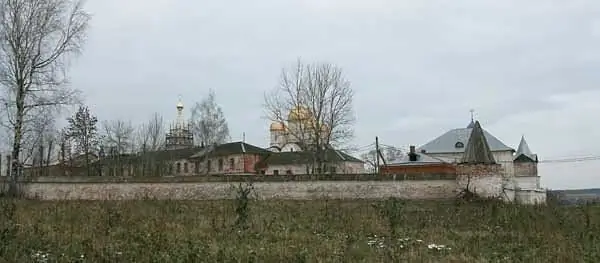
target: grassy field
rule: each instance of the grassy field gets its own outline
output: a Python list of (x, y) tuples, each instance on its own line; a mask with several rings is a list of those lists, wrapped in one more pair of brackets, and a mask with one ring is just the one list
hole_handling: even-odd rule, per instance
[(496, 203), (421, 202), (395, 200), (373, 201), (255, 201), (244, 199), (225, 201), (124, 201), (120, 202), (80, 201), (49, 202), (39, 201), (14, 201), (0, 198), (0, 262), (598, 262), (600, 258), (600, 208), (592, 206), (574, 207), (535, 207), (513, 206)]

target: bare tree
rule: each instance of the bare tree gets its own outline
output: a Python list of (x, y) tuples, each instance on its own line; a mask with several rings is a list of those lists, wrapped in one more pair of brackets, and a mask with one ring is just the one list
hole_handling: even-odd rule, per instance
[(131, 122), (126, 122), (122, 120), (114, 120), (112, 121), (105, 121), (103, 122), (105, 146), (106, 146), (110, 149), (109, 152), (114, 155), (120, 155), (129, 152), (132, 147), (133, 143), (133, 137), (134, 129)]
[(361, 154), (360, 158), (366, 163), (368, 172), (372, 173), (376, 172), (376, 163), (377, 153), (375, 149), (374, 149), (362, 154)]
[(214, 90), (211, 89), (207, 97), (200, 102), (197, 102), (192, 109), (192, 128), (195, 138), (198, 143), (203, 145), (216, 144), (220, 144), (229, 140), (230, 138), (229, 130), (227, 122), (221, 107), (216, 102), (216, 96)]
[(147, 122), (141, 125), (141, 126), (138, 130), (137, 138), (138, 142), (137, 143), (139, 148), (141, 152), (146, 152), (157, 151), (162, 149), (164, 145), (165, 135), (165, 129), (164, 120), (162, 116), (158, 113), (154, 113), (151, 119)]
[(337, 148), (344, 146), (353, 136), (354, 113), (353, 108), (353, 91), (350, 86), (350, 82), (343, 76), (342, 69), (334, 65), (325, 63), (304, 64), (299, 59), (296, 66), (282, 71), (280, 85), (270, 94), (265, 94), (265, 106), (268, 118), (273, 121), (288, 125), (287, 135), (292, 137), (308, 150), (314, 151), (314, 163), (318, 172), (323, 170), (326, 159), (325, 150), (330, 147)]
[(2, 106), (6, 109), (13, 132), (11, 185), (10, 189), (12, 194), (16, 194), (16, 178), (18, 174), (20, 165), (19, 161), (24, 124), (24, 120), (31, 114), (33, 109), (44, 107), (54, 107), (73, 103), (78, 94), (76, 90), (66, 87), (67, 80), (66, 73), (69, 55), (79, 54), (86, 35), (90, 15), (84, 11), (82, 1), (72, 0), (0, 0), (0, 85), (6, 91), (2, 99)]
[[(55, 117), (54, 113), (45, 108), (39, 108), (32, 111), (36, 113), (33, 114), (24, 122), (25, 124), (22, 130), (22, 144), (23, 153), (20, 157), (20, 162), (24, 164), (30, 164), (34, 166), (40, 166), (43, 160), (42, 156), (44, 151), (45, 140), (55, 132)], [(33, 163), (30, 159), (34, 159)]]

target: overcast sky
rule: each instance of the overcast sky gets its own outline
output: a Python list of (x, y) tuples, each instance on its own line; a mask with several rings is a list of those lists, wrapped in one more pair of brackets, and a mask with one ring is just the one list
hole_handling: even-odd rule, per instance
[[(309, 62), (331, 62), (343, 68), (355, 91), (356, 127), (356, 145), (368, 145), (379, 135), (381, 143), (403, 147), (412, 144), (421, 145), (450, 129), (467, 126), (472, 107), (483, 127), (510, 146), (516, 148), (521, 136), (525, 135), (531, 148), (542, 160), (589, 155), (600, 155), (600, 102), (600, 1), (517, 0), (487, 1), (318, 0), (290, 1), (275, 0), (253, 1), (91, 0), (86, 6), (93, 15), (88, 42), (82, 56), (76, 60), (71, 71), (72, 84), (85, 92), (87, 102), (101, 119), (130, 119), (135, 122), (146, 120), (154, 112), (161, 112), (169, 121), (175, 118), (175, 105), (180, 93), (188, 106), (199, 100), (212, 88), (227, 117), (233, 139), (240, 140), (245, 131), (247, 142), (261, 146), (268, 146), (268, 121), (263, 119), (263, 92), (276, 86), (281, 68), (291, 65), (298, 56)], [(543, 185), (552, 188), (600, 187), (600, 160), (576, 163), (539, 164)]]

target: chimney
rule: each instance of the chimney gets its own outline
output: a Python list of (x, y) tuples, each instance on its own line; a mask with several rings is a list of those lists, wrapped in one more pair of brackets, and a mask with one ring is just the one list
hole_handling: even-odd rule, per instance
[(410, 148), (408, 155), (409, 157), (409, 161), (413, 162), (416, 161), (417, 161), (417, 156), (415, 146), (410, 145), (412, 146), (408, 147)]

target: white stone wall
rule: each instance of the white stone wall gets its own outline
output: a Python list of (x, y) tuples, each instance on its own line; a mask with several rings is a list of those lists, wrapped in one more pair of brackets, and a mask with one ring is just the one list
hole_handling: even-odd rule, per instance
[(468, 183), (468, 187), (470, 191), (474, 192), (483, 197), (501, 197), (506, 198), (504, 195), (504, 189), (506, 182), (504, 177), (500, 175), (488, 175), (486, 176), (479, 176), (475, 177), (461, 176), (457, 179), (458, 190), (466, 189)]
[(268, 175), (272, 175), (275, 173), (276, 169), (280, 175), (282, 175), (286, 174), (288, 170), (293, 174), (306, 174), (307, 168), (306, 167), (308, 166), (299, 164), (297, 165), (289, 164), (291, 165), (269, 165), (265, 173)]
[(523, 189), (539, 189), (540, 187), (540, 177), (538, 176), (529, 176), (525, 177), (517, 177), (511, 178), (515, 186), (515, 187)]
[[(450, 199), (456, 196), (456, 180), (432, 180), (430, 181), (316, 181), (294, 182), (260, 182), (254, 183), (255, 194), (258, 199), (282, 199), (301, 200), (325, 198), (340, 199), (377, 199), (393, 197), (412, 199)], [(24, 186), (25, 195), (31, 198), (36, 198), (44, 200), (121, 200), (149, 198), (183, 200), (203, 200), (226, 199), (234, 198), (232, 187), (239, 183), (213, 182), (215, 183), (30, 183)]]
[[(294, 174), (306, 174), (307, 169), (307, 165), (302, 164), (290, 165), (269, 165), (265, 173), (268, 175), (273, 175), (275, 170), (279, 171), (279, 174), (282, 175), (286, 174), (286, 171), (290, 170)], [(343, 174), (361, 174), (365, 173), (364, 164), (355, 162), (344, 162), (336, 165), (336, 173)]]
[(542, 189), (536, 190), (524, 190), (520, 189), (522, 190), (517, 190), (515, 193), (515, 201), (520, 204), (545, 204), (547, 200), (547, 191)]

